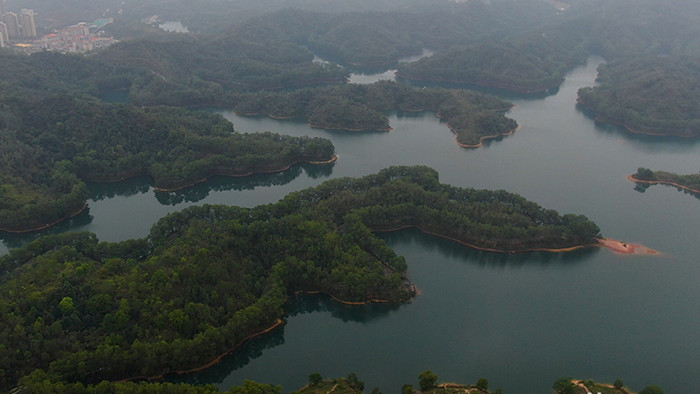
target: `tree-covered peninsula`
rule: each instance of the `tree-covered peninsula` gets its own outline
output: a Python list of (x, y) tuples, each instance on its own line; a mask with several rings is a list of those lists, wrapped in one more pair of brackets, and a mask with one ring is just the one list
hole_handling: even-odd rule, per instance
[(577, 102), (593, 112), (597, 120), (607, 123), (618, 124), (635, 133), (663, 136), (700, 137), (700, 69), (697, 58), (660, 56), (641, 57), (608, 63), (599, 68), (599, 86), (579, 89)]
[(332, 159), (335, 150), (329, 140), (282, 136), (270, 133), (242, 134), (233, 132), (232, 124), (219, 115), (162, 107), (139, 108), (134, 106), (107, 104), (94, 99), (63, 95), (28, 95), (3, 91), (0, 95), (0, 171), (0, 230), (21, 231), (42, 228), (73, 215), (84, 207), (87, 196), (86, 182), (116, 181), (139, 175), (151, 175), (156, 187), (162, 189), (181, 188), (216, 174), (238, 176), (261, 172), (281, 171), (298, 162), (325, 161)]
[(687, 174), (683, 175), (664, 171), (652, 171), (651, 169), (640, 167), (635, 174), (630, 175), (629, 179), (641, 185), (664, 184), (674, 186), (680, 189), (685, 190), (696, 195), (700, 195), (700, 172), (696, 174)]
[(564, 73), (578, 64), (583, 64), (589, 55), (601, 55), (609, 60), (631, 60), (640, 56), (691, 56), (696, 62), (700, 52), (698, 28), (700, 13), (695, 1), (681, 0), (671, 3), (654, 0), (642, 0), (631, 3), (624, 1), (593, 1), (586, 2), (571, 2), (571, 6), (550, 18), (542, 18), (539, 23), (531, 23), (527, 29), (512, 33), (502, 30), (477, 42), (464, 41), (447, 48), (441, 48), (432, 57), (398, 66), (398, 75), (404, 79), (445, 83), (461, 83), (498, 88), (519, 92), (543, 92), (556, 87), (563, 81)]
[(58, 380), (96, 384), (101, 381), (153, 376), (196, 369), (212, 362), (244, 340), (279, 324), (286, 297), (296, 292), (322, 292), (345, 302), (360, 303), (370, 301), (404, 302), (416, 293), (407, 277), (405, 261), (372, 232), (411, 227), (475, 247), (506, 252), (572, 248), (594, 244), (600, 235), (598, 227), (581, 215), (560, 215), (512, 193), (459, 188), (439, 183), (437, 172), (426, 167), (394, 167), (360, 179), (340, 178), (303, 191), (292, 193), (277, 203), (250, 208), (205, 205), (169, 215), (154, 225), (148, 238), (117, 243), (100, 243), (89, 233), (47, 236), (14, 251), (0, 260), (0, 373), (0, 389), (12, 388), (20, 378), (40, 368)]
[(418, 89), (391, 81), (382, 81), (367, 85), (350, 84), (341, 86), (299, 90), (291, 92), (261, 92), (243, 96), (234, 109), (239, 115), (265, 115), (278, 118), (294, 118), (306, 120), (311, 126), (330, 129), (355, 130), (390, 130), (391, 126), (386, 114), (396, 110), (410, 112), (430, 111), (447, 121), (448, 126), (457, 136), (457, 141), (464, 146), (478, 146), (482, 139), (512, 133), (517, 127), (517, 123), (505, 116), (505, 112), (512, 107), (512, 104), (494, 96), (466, 90), (451, 90), (436, 88)]
[(574, 31), (563, 32), (553, 29), (548, 29), (507, 40), (491, 40), (467, 46), (458, 46), (438, 52), (431, 57), (399, 66), (397, 74), (400, 78), (415, 81), (454, 84), (465, 84), (502, 89), (524, 93), (534, 93), (556, 88), (563, 82), (565, 73), (574, 66), (585, 62), (586, 55), (584, 34)]

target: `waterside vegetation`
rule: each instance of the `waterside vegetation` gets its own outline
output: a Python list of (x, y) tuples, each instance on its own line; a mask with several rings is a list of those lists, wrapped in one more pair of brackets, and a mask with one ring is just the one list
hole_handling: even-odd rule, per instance
[(156, 187), (164, 190), (182, 188), (216, 174), (239, 176), (262, 172), (281, 171), (296, 163), (332, 160), (335, 148), (327, 139), (283, 136), (270, 133), (243, 134), (234, 132), (231, 123), (218, 115), (166, 107), (139, 107), (106, 103), (83, 96), (14, 94), (4, 90), (0, 95), (0, 142), (0, 231), (27, 231), (43, 228), (73, 215), (85, 207), (87, 196), (86, 182), (112, 182), (140, 175), (151, 176)]
[(658, 56), (652, 56), (616, 61), (600, 66), (598, 80), (600, 85), (579, 89), (578, 102), (593, 113), (598, 121), (619, 125), (634, 133), (662, 136), (700, 137), (700, 69), (697, 58)]
[(635, 174), (630, 175), (628, 178), (639, 185), (647, 186), (654, 184), (664, 184), (674, 186), (682, 190), (687, 191), (696, 195), (700, 195), (700, 173), (683, 175), (662, 171), (653, 171), (647, 168), (640, 167)]
[(496, 97), (468, 90), (452, 90), (436, 88), (419, 89), (389, 81), (380, 81), (369, 85), (352, 84), (334, 87), (299, 90), (285, 93), (261, 92), (245, 96), (233, 109), (240, 115), (265, 115), (276, 118), (293, 118), (306, 120), (313, 127), (348, 130), (391, 130), (387, 115), (390, 111), (420, 112), (431, 111), (446, 121), (448, 126), (457, 136), (457, 141), (466, 146), (479, 145), (481, 138), (512, 133), (518, 124), (505, 116), (505, 111), (511, 108), (512, 104)]
[(561, 215), (508, 192), (465, 189), (439, 184), (437, 172), (426, 167), (394, 167), (360, 179), (341, 178), (292, 194), (277, 203), (249, 209), (223, 206), (192, 207), (159, 220), (146, 239), (112, 243), (98, 242), (94, 235), (85, 233), (47, 236), (14, 251), (0, 260), (0, 312), (5, 317), (0, 324), (0, 388), (9, 389), (22, 377), (40, 368), (60, 381), (96, 384), (101, 381), (156, 376), (199, 369), (253, 335), (279, 324), (288, 295), (298, 292), (321, 292), (347, 302), (403, 302), (414, 296), (416, 290), (407, 277), (405, 262), (371, 231), (415, 227), (434, 234), (489, 250), (520, 251), (567, 248), (593, 244), (600, 235), (598, 227), (581, 215)]

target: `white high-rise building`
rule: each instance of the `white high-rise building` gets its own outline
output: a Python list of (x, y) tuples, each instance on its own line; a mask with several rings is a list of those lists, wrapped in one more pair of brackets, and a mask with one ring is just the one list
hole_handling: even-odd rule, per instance
[(19, 36), (20, 34), (18, 19), (16, 14), (12, 12), (8, 12), (3, 16), (3, 20), (7, 27), (8, 33), (9, 38), (14, 38)]
[(21, 9), (22, 33), (23, 37), (36, 37), (37, 33), (35, 21), (35, 14), (33, 10), (29, 9)]
[(8, 45), (9, 43), (9, 36), (7, 26), (4, 22), (0, 22), (0, 47), (4, 47)]

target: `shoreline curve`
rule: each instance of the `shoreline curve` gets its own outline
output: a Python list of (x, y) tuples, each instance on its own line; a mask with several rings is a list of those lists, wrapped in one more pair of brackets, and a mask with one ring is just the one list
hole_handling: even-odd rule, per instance
[(662, 133), (654, 130), (650, 131), (645, 131), (633, 128), (622, 121), (609, 119), (601, 116), (589, 105), (579, 98), (578, 98), (576, 103), (582, 106), (587, 110), (592, 112), (594, 121), (619, 127), (632, 134), (659, 137), (670, 137), (690, 139), (700, 137), (697, 135), (691, 135), (681, 134), (673, 132), (669, 133)]
[(663, 184), (677, 187), (683, 189), (692, 193), (700, 194), (700, 189), (696, 189), (680, 184), (671, 181), (661, 180), (641, 180), (634, 177), (634, 174), (632, 174), (627, 176), (627, 179), (633, 182), (652, 185), (657, 184)]
[(291, 163), (281, 168), (269, 170), (253, 171), (241, 174), (221, 172), (212, 173), (203, 178), (185, 185), (171, 188), (166, 188), (154, 186), (154, 191), (159, 192), (170, 192), (182, 190), (195, 185), (205, 182), (210, 178), (216, 176), (225, 176), (239, 178), (260, 174), (266, 174), (282, 172), (288, 170), (294, 165), (307, 163), (310, 164), (331, 164), (338, 160), (338, 156), (334, 154), (329, 160), (323, 161), (302, 160)]
[[(322, 161), (306, 160), (301, 160), (287, 165), (281, 168), (262, 171), (252, 171), (247, 173), (239, 174), (220, 172), (214, 172), (201, 179), (195, 181), (182, 186), (171, 188), (165, 188), (153, 186), (154, 192), (172, 192), (182, 190), (204, 182), (215, 176), (226, 176), (230, 177), (241, 178), (258, 174), (265, 174), (282, 172), (288, 170), (294, 165), (307, 163), (314, 165), (331, 164), (338, 160), (338, 155), (334, 154), (329, 160)], [(80, 209), (72, 212), (65, 217), (50, 223), (39, 226), (26, 229), (14, 229), (0, 228), (0, 232), (15, 234), (22, 234), (41, 231), (52, 227), (56, 225), (76, 217), (89, 207), (87, 200)], [(100, 181), (89, 180), (86, 182), (99, 183), (116, 183), (143, 176), (147, 176), (142, 171), (133, 175), (121, 177), (117, 179), (98, 180)]]
[(372, 229), (373, 232), (393, 232), (405, 229), (416, 229), (425, 234), (452, 241), (476, 250), (510, 254), (515, 254), (535, 252), (552, 252), (556, 253), (563, 252), (568, 252), (597, 246), (597, 244), (589, 244), (579, 245), (563, 248), (534, 248), (518, 250), (510, 250), (481, 247), (461, 240), (422, 229), (420, 226), (414, 225), (406, 225), (395, 228), (385, 229)]
[(63, 218), (47, 224), (41, 226), (28, 229), (17, 230), (13, 230), (2, 228), (0, 228), (0, 232), (15, 234), (22, 234), (41, 231), (49, 228), (66, 221), (71, 219), (79, 215), (88, 208), (88, 204), (86, 201), (81, 208), (76, 211), (74, 211), (67, 216)]
[(161, 380), (170, 375), (181, 375), (203, 371), (221, 362), (223, 359), (248, 341), (265, 334), (284, 324), (282, 319), (278, 318), (276, 322), (271, 326), (261, 331), (251, 334), (218, 356), (208, 363), (198, 367), (188, 370), (181, 370), (163, 373), (159, 375), (149, 376), (150, 377), (142, 376), (132, 377), (115, 381), (119, 383), (134, 381), (150, 381)]

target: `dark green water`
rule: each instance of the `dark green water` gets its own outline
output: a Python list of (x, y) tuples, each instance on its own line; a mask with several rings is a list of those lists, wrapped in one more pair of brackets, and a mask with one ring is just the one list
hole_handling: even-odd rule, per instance
[[(114, 241), (146, 235), (152, 223), (165, 214), (193, 204), (220, 203), (249, 206), (276, 201), (289, 192), (320, 183), (331, 177), (365, 175), (395, 164), (426, 164), (440, 171), (442, 182), (463, 186), (510, 190), (561, 212), (585, 214), (600, 226), (605, 236), (643, 244), (664, 252), (663, 256), (620, 256), (603, 249), (565, 254), (529, 254), (516, 256), (478, 252), (412, 231), (382, 235), (397, 252), (406, 257), (411, 277), (423, 293), (410, 303), (399, 306), (344, 307), (321, 297), (305, 297), (290, 303), (286, 326), (249, 344), (237, 354), (208, 371), (186, 377), (190, 381), (214, 383), (224, 388), (241, 384), (245, 378), (283, 385), (286, 392), (301, 388), (312, 371), (331, 377), (356, 372), (370, 390), (377, 385), (384, 393), (397, 392), (403, 383), (417, 384), (417, 373), (431, 368), (444, 381), (474, 382), (480, 377), (488, 378), (492, 387), (502, 387), (506, 393), (549, 393), (552, 382), (564, 375), (612, 382), (618, 376), (634, 389), (657, 383), (669, 393), (685, 393), (700, 364), (700, 312), (700, 263), (700, 200), (669, 187), (653, 186), (641, 194), (625, 177), (641, 166), (683, 173), (697, 172), (700, 165), (700, 144), (689, 141), (632, 136), (612, 127), (597, 125), (575, 106), (576, 89), (593, 84), (598, 58), (572, 71), (555, 95), (534, 99), (514, 98), (518, 106), (509, 113), (522, 127), (514, 134), (475, 150), (460, 149), (447, 127), (430, 114), (391, 116), (392, 132), (346, 133), (310, 129), (302, 123), (261, 118), (241, 118), (224, 111), (238, 131), (273, 131), (294, 135), (324, 136), (333, 140), (340, 158), (333, 167), (298, 166), (285, 173), (242, 179), (219, 178), (179, 193), (155, 194), (145, 179), (94, 188), (89, 212), (54, 231), (94, 230), (101, 239)], [(21, 243), (25, 237), (6, 237), (10, 247)]]

